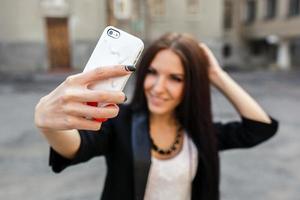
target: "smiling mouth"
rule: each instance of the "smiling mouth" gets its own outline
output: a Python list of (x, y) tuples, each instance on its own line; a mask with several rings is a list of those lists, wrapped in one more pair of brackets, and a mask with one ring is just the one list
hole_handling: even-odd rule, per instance
[(155, 96), (150, 94), (149, 97), (150, 95), (150, 99), (152, 103), (157, 104), (162, 103), (167, 101), (168, 99), (163, 98)]

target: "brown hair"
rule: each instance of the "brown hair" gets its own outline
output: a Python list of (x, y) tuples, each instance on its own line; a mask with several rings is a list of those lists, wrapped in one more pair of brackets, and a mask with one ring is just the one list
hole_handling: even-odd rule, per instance
[(200, 188), (194, 188), (192, 193), (199, 193), (196, 195), (203, 199), (215, 200), (219, 199), (219, 161), (217, 149), (217, 144), (215, 134), (213, 130), (211, 105), (210, 84), (208, 76), (208, 64), (203, 52), (199, 46), (197, 40), (187, 34), (169, 33), (164, 35), (157, 40), (153, 42), (145, 52), (142, 57), (136, 72), (137, 77), (136, 82), (136, 87), (133, 96), (133, 100), (131, 105), (135, 110), (140, 111), (142, 110), (148, 113), (146, 98), (144, 93), (143, 84), (148, 71), (148, 68), (155, 56), (160, 51), (166, 49), (170, 49), (179, 56), (184, 67), (185, 78), (183, 99), (176, 109), (176, 115), (177, 119), (192, 138), (197, 147), (199, 159), (198, 166), (199, 171), (192, 184), (200, 185)]

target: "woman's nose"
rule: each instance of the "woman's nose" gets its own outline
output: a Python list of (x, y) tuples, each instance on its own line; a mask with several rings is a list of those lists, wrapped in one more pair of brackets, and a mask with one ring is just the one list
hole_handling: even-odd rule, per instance
[(163, 92), (165, 88), (165, 83), (166, 85), (164, 78), (162, 77), (158, 77), (155, 81), (153, 86), (153, 90), (158, 93), (161, 92)]

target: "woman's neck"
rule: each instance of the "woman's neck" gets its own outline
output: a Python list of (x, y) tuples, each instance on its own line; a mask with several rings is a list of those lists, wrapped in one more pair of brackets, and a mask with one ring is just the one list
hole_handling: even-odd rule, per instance
[(177, 124), (178, 124), (176, 119), (173, 114), (168, 114), (160, 115), (154, 114), (150, 114), (150, 122), (151, 126), (157, 126), (162, 127), (167, 125), (168, 126), (177, 126)]

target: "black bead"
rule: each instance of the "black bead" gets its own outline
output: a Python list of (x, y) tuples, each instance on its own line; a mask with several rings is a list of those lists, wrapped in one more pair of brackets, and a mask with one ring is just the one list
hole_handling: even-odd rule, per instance
[(158, 150), (158, 153), (163, 155), (167, 154), (162, 150)]
[(172, 151), (171, 150), (167, 150), (165, 153), (169, 155), (169, 153), (170, 155)]

